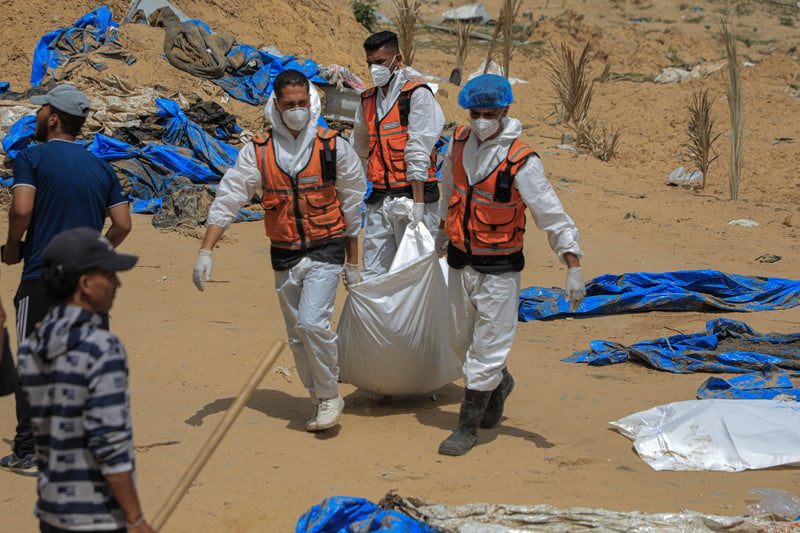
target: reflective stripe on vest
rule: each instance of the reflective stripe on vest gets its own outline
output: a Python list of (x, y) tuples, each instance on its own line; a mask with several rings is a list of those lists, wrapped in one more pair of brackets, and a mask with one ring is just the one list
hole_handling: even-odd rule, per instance
[(265, 221), (266, 233), (274, 247), (296, 250), (302, 250), (322, 244), (331, 239), (345, 236), (345, 223), (335, 186), (335, 166), (336, 162), (335, 139), (337, 132), (319, 127), (308, 165), (293, 178), (281, 169), (276, 160), (274, 142), (267, 131), (254, 138), (257, 164), (262, 178), (262, 206), (265, 211)]
[(493, 256), (500, 257), (522, 251), (525, 226), (525, 204), (513, 183), (518, 170), (535, 151), (517, 139), (510, 146), (506, 159), (475, 185), (470, 185), (463, 165), (463, 149), (470, 132), (469, 127), (461, 127), (454, 132), (453, 153), (453, 190), (450, 200), (445, 229), (451, 244), (468, 255)]
[[(405, 148), (408, 140), (408, 114), (412, 92), (418, 88), (430, 89), (424, 80), (409, 80), (404, 85), (396, 101), (384, 118), (378, 120), (377, 99), (377, 88), (372, 88), (362, 93), (361, 105), (369, 137), (369, 153), (367, 177), (372, 183), (374, 189), (391, 190), (411, 188), (406, 176)], [(427, 182), (436, 182), (435, 152), (431, 151)]]

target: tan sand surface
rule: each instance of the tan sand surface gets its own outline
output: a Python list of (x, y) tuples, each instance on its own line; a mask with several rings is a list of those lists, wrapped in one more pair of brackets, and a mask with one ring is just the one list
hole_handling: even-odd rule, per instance
[[(512, 63), (511, 75), (531, 82), (515, 86), (516, 101), (510, 113), (526, 124), (524, 140), (536, 148), (566, 208), (580, 227), (586, 279), (607, 273), (711, 268), (738, 274), (797, 278), (800, 215), (798, 13), (777, 14), (767, 1), (524, 1), (522, 10), (539, 23)], [(761, 332), (798, 332), (800, 307), (788, 310), (752, 313), (655, 312), (520, 324), (509, 364), (518, 382), (499, 428), (480, 432), (478, 447), (460, 459), (437, 455), (437, 446), (455, 424), (462, 389), (458, 382), (424, 397), (385, 399), (342, 384), (346, 405), (340, 429), (316, 435), (303, 431), (310, 408), (287, 348), (277, 363), (287, 371), (268, 374), (164, 530), (232, 532), (291, 531), (300, 514), (330, 495), (353, 495), (376, 501), (389, 491), (448, 504), (476, 502), (595, 507), (621, 511), (674, 512), (686, 509), (724, 515), (743, 514), (747, 493), (755, 487), (800, 491), (800, 471), (791, 467), (741, 473), (653, 472), (608, 422), (653, 406), (691, 399), (708, 375), (672, 375), (632, 363), (598, 368), (560, 362), (596, 338), (626, 342), (703, 329), (705, 322), (720, 316), (744, 321)], [(121, 249), (141, 256), (138, 267), (122, 276), (123, 285), (112, 313), (112, 329), (125, 341), (129, 355), (139, 485), (147, 516), (153, 516), (275, 339), (286, 339), (267, 256), (268, 245), (260, 222), (233, 225), (214, 255), (214, 281), (200, 294), (190, 281), (199, 242), (193, 237), (155, 231), (148, 216), (134, 215), (134, 230)], [(674, 85), (620, 80), (595, 83), (592, 117), (621, 130), (619, 154), (609, 162), (557, 148), (565, 126), (557, 125), (543, 52), (563, 41), (577, 49), (592, 37), (592, 71), (653, 77), (664, 68), (725, 59), (718, 31), (723, 15), (738, 37), (741, 57), (754, 65), (743, 68), (745, 135), (740, 200), (728, 201), (729, 122), (723, 72)], [(368, 80), (360, 46), (367, 32), (351, 19), (347, 1), (175, 0), (177, 7), (244, 43), (276, 46), (283, 52), (346, 65)], [(0, 30), (0, 81), (11, 81), (13, 90), (27, 89), (33, 48), (39, 35), (70, 22), (98, 5), (91, 1), (55, 2), (0, 2), (7, 20)], [(714, 104), (720, 158), (712, 165), (706, 189), (698, 193), (666, 185), (667, 174), (686, 161), (687, 105), (694, 91), (706, 88)], [(162, 29), (134, 26), (120, 29), (124, 44), (140, 58), (132, 68), (110, 61), (107, 73), (124, 76), (135, 85), (161, 85), (183, 93), (222, 94), (161, 60)], [(35, 480), (1, 472), (2, 532), (34, 531)], [(523, 285), (562, 286), (566, 274), (532, 224), (528, 227)], [(422, 32), (415, 67), (447, 79), (453, 64), (453, 38), (443, 33)], [(22, 269), (2, 265), (0, 296), (13, 321), (12, 299)], [(464, 123), (466, 116), (456, 105), (457, 87), (442, 82), (439, 98), (450, 122)], [(14, 401), (0, 398), (0, 434), (4, 451), (14, 434)], [(259, 127), (262, 110), (231, 100), (225, 105), (248, 127)], [(474, 43), (466, 71), (475, 70), (487, 50)], [(425, 3), (422, 14), (428, 21), (451, 6)], [(120, 20), (128, 2), (115, 0), (109, 3)], [(727, 225), (732, 219), (759, 221), (754, 228)], [(764, 253), (783, 257), (770, 265), (755, 260)], [(484, 1), (490, 14), (498, 15), (500, 0)], [(337, 314), (347, 294), (339, 288)]]

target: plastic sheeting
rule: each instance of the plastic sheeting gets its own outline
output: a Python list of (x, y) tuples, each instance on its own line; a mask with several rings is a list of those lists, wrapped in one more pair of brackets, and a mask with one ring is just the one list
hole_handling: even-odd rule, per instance
[(227, 169), (234, 165), (239, 151), (231, 146), (210, 136), (197, 124), (187, 118), (176, 101), (159, 98), (156, 101), (158, 108), (157, 114), (165, 119), (165, 129), (162, 140), (167, 144), (186, 148), (190, 150), (195, 157), (213, 172), (213, 176), (208, 177), (188, 176), (193, 182), (218, 181)]
[(336, 496), (325, 500), (319, 505), (313, 507), (301, 516), (296, 526), (295, 533), (374, 533), (383, 532), (410, 533), (437, 533), (437, 530), (404, 514), (394, 511), (380, 509), (377, 505), (362, 498)]
[(328, 85), (326, 80), (318, 76), (319, 68), (315, 62), (309, 59), (299, 59), (294, 56), (278, 56), (245, 44), (235, 43), (227, 56), (232, 56), (239, 53), (244, 54), (245, 58), (243, 66), (233, 72), (212, 81), (236, 99), (244, 101), (254, 105), (261, 105), (265, 104), (273, 89), (273, 80), (282, 70), (291, 69), (301, 71), (314, 83)]
[(791, 308), (800, 304), (800, 281), (768, 277), (754, 277), (729, 274), (713, 270), (694, 270), (660, 273), (628, 273), (621, 275), (604, 275), (591, 280), (586, 287), (586, 297), (581, 307), (575, 312), (569, 312), (569, 304), (562, 289), (535, 287), (523, 290), (520, 296), (519, 319), (524, 321), (564, 316), (608, 314), (642, 311), (688, 311), (707, 310), (711, 308), (729, 311), (753, 311)]
[(668, 337), (641, 341), (628, 346), (605, 340), (595, 340), (590, 343), (590, 350), (576, 352), (564, 362), (582, 362), (597, 366), (602, 366), (624, 362), (632, 358), (643, 362), (657, 369), (677, 373), (706, 372), (722, 372), (741, 373), (771, 370), (775, 367), (791, 370), (800, 370), (800, 334), (760, 334), (743, 322), (720, 318), (707, 322), (705, 330), (694, 334), (681, 334)]
[(381, 507), (396, 510), (444, 531), (459, 533), (508, 533), (526, 531), (565, 533), (578, 531), (609, 532), (711, 533), (716, 532), (758, 533), (766, 531), (792, 531), (792, 523), (759, 516), (730, 516), (710, 515), (689, 511), (675, 513), (647, 514), (639, 512), (616, 512), (602, 509), (584, 508), (557, 509), (547, 505), (523, 506), (500, 504), (478, 503), (456, 506), (438, 504), (414, 498), (403, 498), (394, 494), (388, 494), (381, 503)]
[(397, 252), (392, 271), (351, 286), (341, 314), (338, 330), (340, 379), (357, 387), (387, 395), (422, 394), (436, 389), (461, 377), (461, 362), (453, 353), (449, 345), (449, 310), (446, 284), (438, 258), (434, 250), (433, 238), (423, 224), (418, 224), (415, 229), (407, 228)]
[(27, 115), (17, 120), (10, 128), (7, 135), (2, 138), (2, 148), (8, 156), (13, 159), (19, 152), (27, 147), (31, 143), (36, 127), (35, 123), (36, 119), (35, 115)]
[(800, 401), (800, 388), (794, 385), (789, 374), (779, 371), (766, 371), (762, 372), (741, 375), (728, 379), (716, 377), (709, 378), (698, 389), (697, 398), (702, 399), (777, 399), (793, 401)]
[(800, 403), (768, 400), (718, 400), (714, 399), (678, 402), (636, 413), (611, 423), (625, 436), (631, 439), (639, 456), (654, 470), (698, 471), (705, 470), (734, 472), (800, 463)]
[[(67, 63), (75, 55), (87, 53), (100, 48), (107, 44), (115, 43), (117, 39), (116, 29), (118, 25), (113, 21), (111, 12), (108, 6), (103, 6), (86, 14), (77, 20), (71, 27), (55, 30), (42, 36), (35, 47), (30, 82), (32, 86), (40, 85), (48, 73)], [(60, 48), (71, 49), (71, 54)]]

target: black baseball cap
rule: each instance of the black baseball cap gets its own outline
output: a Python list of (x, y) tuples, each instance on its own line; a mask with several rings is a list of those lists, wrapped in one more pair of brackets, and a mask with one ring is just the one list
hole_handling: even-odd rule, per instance
[(124, 271), (132, 269), (138, 260), (138, 256), (117, 253), (109, 240), (98, 231), (91, 228), (82, 227), (67, 230), (55, 236), (46, 247), (42, 253), (42, 258), (46, 267), (53, 268), (58, 268), (65, 273), (80, 273), (90, 270), (97, 269), (112, 272)]

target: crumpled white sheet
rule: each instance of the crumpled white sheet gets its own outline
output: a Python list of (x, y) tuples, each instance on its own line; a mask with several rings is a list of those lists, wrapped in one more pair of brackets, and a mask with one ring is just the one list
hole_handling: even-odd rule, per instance
[(714, 399), (677, 402), (636, 413), (609, 423), (634, 442), (634, 447), (641, 458), (655, 470), (699, 471), (704, 470), (736, 472), (746, 470), (760, 469), (800, 462), (800, 403), (769, 400)]
[(618, 512), (595, 508), (576, 508), (558, 509), (547, 505), (519, 506), (500, 504), (476, 503), (457, 506), (442, 505), (414, 498), (405, 498), (390, 492), (381, 503), (390, 509), (404, 513), (435, 527), (454, 533), (517, 533), (533, 531), (558, 533), (584, 531), (599, 532), (698, 533), (726, 532), (747, 533), (761, 533), (767, 531), (794, 531), (793, 522), (776, 520), (760, 516), (725, 516), (704, 514), (688, 511), (673, 513), (649, 514), (638, 512)]

